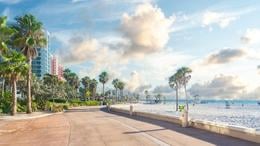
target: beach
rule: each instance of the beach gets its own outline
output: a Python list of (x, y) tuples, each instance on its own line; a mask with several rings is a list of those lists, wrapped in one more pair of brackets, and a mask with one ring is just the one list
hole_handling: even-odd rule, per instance
[[(254, 129), (258, 131), (260, 130), (260, 106), (256, 104), (258, 103), (255, 101), (238, 101), (230, 102), (230, 106), (229, 109), (226, 108), (225, 101), (209, 101), (209, 102), (202, 104), (189, 104), (189, 119), (195, 119), (207, 121), (214, 122), (225, 125), (230, 125), (234, 126), (250, 128)], [(177, 111), (176, 113), (175, 108), (175, 102), (171, 101), (170, 102), (166, 102), (165, 105), (163, 102), (159, 104), (147, 104), (146, 102), (136, 103), (138, 104), (133, 104), (134, 108), (134, 111), (148, 112), (155, 113), (163, 115), (176, 116), (180, 116), (181, 112)], [(129, 104), (122, 104), (120, 105), (114, 105), (114, 107), (122, 108), (125, 109), (129, 109)], [(184, 102), (179, 103), (184, 105)]]

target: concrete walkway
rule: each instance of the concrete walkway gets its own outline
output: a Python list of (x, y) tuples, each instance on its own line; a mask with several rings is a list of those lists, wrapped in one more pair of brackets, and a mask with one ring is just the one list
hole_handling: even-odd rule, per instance
[(258, 144), (234, 138), (216, 134), (193, 128), (182, 128), (179, 126), (165, 122), (136, 117), (133, 118), (128, 116), (114, 113), (108, 113), (94, 109), (81, 108), (70, 110), (63, 114), (58, 114), (40, 118), (34, 119), (14, 121), (0, 121), (0, 146), (54, 146), (147, 146), (162, 145), (169, 146), (167, 145), (180, 146), (208, 146), (212, 145), (229, 146), (257, 146)]

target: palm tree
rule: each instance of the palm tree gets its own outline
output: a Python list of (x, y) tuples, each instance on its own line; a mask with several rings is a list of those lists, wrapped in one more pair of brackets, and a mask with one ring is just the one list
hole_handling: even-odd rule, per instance
[(4, 17), (0, 17), (0, 33), (1, 31), (0, 36), (0, 53), (5, 52), (8, 50), (7, 44), (8, 44), (11, 38), (15, 31), (6, 25), (7, 19), (7, 18), (5, 15)]
[(90, 82), (90, 88), (92, 96), (93, 100), (94, 99), (96, 95), (96, 91), (98, 82), (97, 83), (96, 79), (92, 79)]
[(116, 91), (116, 100), (118, 100), (118, 85), (119, 79), (114, 79), (112, 82), (113, 85)]
[(10, 79), (11, 80), (12, 90), (12, 108), (11, 115), (15, 115), (17, 111), (17, 82), (19, 78), (20, 77), (24, 75), (28, 72), (28, 65), (26, 61), (26, 57), (22, 54), (19, 53), (15, 51), (8, 51), (3, 57), (3, 59), (1, 63), (0, 64), (0, 76), (6, 77)]
[(57, 76), (55, 75), (49, 74), (45, 74), (43, 78), (43, 83), (49, 87), (50, 89), (51, 87), (51, 91), (52, 98), (54, 101), (54, 96), (57, 95), (57, 85), (59, 84), (59, 80)]
[(105, 72), (102, 72), (99, 76), (99, 82), (101, 82), (103, 86), (103, 93), (102, 91), (104, 97), (104, 87), (105, 83), (109, 80), (109, 76), (107, 72), (103, 71)]
[(180, 76), (180, 82), (182, 86), (183, 84), (185, 92), (186, 103), (186, 107), (187, 111), (189, 109), (188, 104), (188, 99), (186, 87), (188, 82), (191, 78), (190, 72), (191, 74), (192, 72), (193, 71), (189, 68), (187, 67), (183, 67), (177, 70), (177, 74), (181, 75)]
[(16, 22), (12, 27), (16, 32), (13, 38), (14, 48), (19, 48), (23, 54), (27, 57), (29, 65), (29, 69), (27, 77), (27, 105), (27, 113), (31, 113), (32, 112), (31, 103), (31, 82), (32, 70), (31, 72), (32, 60), (33, 58), (37, 57), (38, 53), (37, 54), (37, 49), (44, 48), (47, 44), (47, 39), (45, 33), (44, 35), (43, 27), (42, 23), (36, 19), (37, 18), (30, 14), (24, 14), (26, 15), (15, 18)]
[(176, 73), (169, 78), (169, 85), (171, 88), (175, 88), (176, 96), (176, 111), (178, 111), (178, 90), (180, 87), (180, 73), (176, 72), (178, 73)]
[(84, 95), (86, 99), (86, 94), (89, 90), (91, 81), (91, 79), (87, 76), (83, 78), (82, 77), (81, 82), (84, 87), (84, 92), (85, 94)]
[(120, 91), (121, 96), (120, 94), (121, 98), (123, 97), (123, 90), (125, 86), (125, 83), (121, 81), (119, 81), (118, 84), (118, 88)]
[(148, 90), (145, 90), (144, 92), (145, 94), (146, 101), (147, 103), (150, 97)]

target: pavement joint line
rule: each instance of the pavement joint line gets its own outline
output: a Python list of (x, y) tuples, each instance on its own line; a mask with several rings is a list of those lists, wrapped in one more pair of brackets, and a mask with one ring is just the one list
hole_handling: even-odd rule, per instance
[[(153, 137), (153, 136), (148, 134), (144, 132), (139, 133), (141, 134), (145, 137), (151, 140), (160, 146), (169, 146), (171, 145), (157, 138)], [(115, 119), (108, 118), (111, 120), (115, 121), (123, 126), (128, 128), (129, 129), (133, 130), (137, 132), (141, 131), (140, 130), (136, 128), (129, 125), (123, 123)]]

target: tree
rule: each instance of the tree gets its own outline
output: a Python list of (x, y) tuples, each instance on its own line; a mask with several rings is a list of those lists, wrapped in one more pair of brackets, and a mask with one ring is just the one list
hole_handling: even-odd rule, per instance
[(118, 80), (117, 78), (113, 80), (112, 83), (116, 91), (116, 100), (118, 100), (118, 88), (119, 78)]
[(190, 68), (186, 67), (183, 67), (177, 70), (177, 75), (178, 73), (180, 77), (180, 81), (181, 85), (185, 86), (184, 87), (186, 102), (186, 107), (187, 111), (189, 109), (188, 104), (188, 99), (186, 87), (188, 82), (191, 78), (191, 75), (189, 75), (193, 72), (192, 71)]
[(66, 69), (63, 71), (63, 75), (65, 79), (68, 83), (68, 84), (74, 88), (76, 90), (79, 88), (80, 84), (79, 78), (76, 73), (72, 72), (70, 69)]
[(32, 59), (38, 56), (37, 49), (44, 48), (47, 44), (47, 39), (45, 33), (44, 35), (43, 27), (42, 23), (36, 19), (36, 17), (30, 14), (26, 14), (23, 16), (17, 17), (15, 18), (16, 22), (12, 27), (12, 28), (16, 31), (13, 37), (13, 42), (14, 48), (19, 48), (23, 54), (27, 57), (29, 65), (29, 69), (27, 77), (27, 113), (31, 113), (32, 112), (31, 103), (31, 79), (32, 73), (31, 69), (32, 65)]
[(119, 81), (118, 84), (118, 88), (120, 91), (120, 95), (122, 99), (123, 96), (123, 90), (125, 86), (125, 83), (123, 81)]
[(104, 95), (105, 91), (104, 93), (105, 83), (109, 80), (109, 76), (108, 73), (104, 71), (105, 72), (102, 72), (99, 76), (99, 82), (101, 82), (103, 86), (102, 90), (103, 89), (102, 95), (103, 93), (103, 97)]
[(87, 76), (83, 78), (82, 77), (81, 82), (84, 87), (84, 96), (86, 99), (86, 93), (91, 91), (89, 91), (90, 89), (91, 79)]
[(59, 80), (57, 76), (55, 75), (49, 74), (45, 74), (43, 78), (43, 83), (48, 86), (51, 91), (51, 95), (54, 100), (54, 97), (58, 95), (58, 91), (57, 87), (59, 84)]
[(90, 89), (92, 97), (92, 99), (94, 99), (96, 95), (96, 91), (98, 83), (96, 80), (97, 79), (92, 79), (90, 82)]
[(156, 103), (160, 103), (161, 101), (162, 96), (159, 92), (155, 97), (156, 99)]
[(150, 97), (148, 90), (145, 90), (144, 92), (145, 94), (146, 101), (147, 103)]
[(15, 31), (13, 31), (15, 30), (11, 28), (6, 25), (7, 19), (7, 18), (5, 15), (4, 17), (0, 17), (0, 33), (1, 31), (0, 36), (0, 53), (8, 51), (8, 47), (7, 45), (10, 41), (11, 38)]
[(178, 92), (180, 91), (178, 91), (180, 87), (180, 78), (181, 80), (180, 71), (179, 73), (177, 72), (169, 78), (169, 85), (171, 88), (175, 88), (176, 96), (176, 111), (178, 111)]
[(1, 61), (0, 64), (0, 76), (8, 77), (11, 81), (12, 89), (12, 108), (11, 115), (15, 115), (17, 111), (17, 82), (19, 78), (20, 77), (24, 75), (28, 72), (28, 65), (26, 61), (26, 57), (22, 54), (19, 53), (15, 51), (8, 51), (3, 57), (2, 63)]

